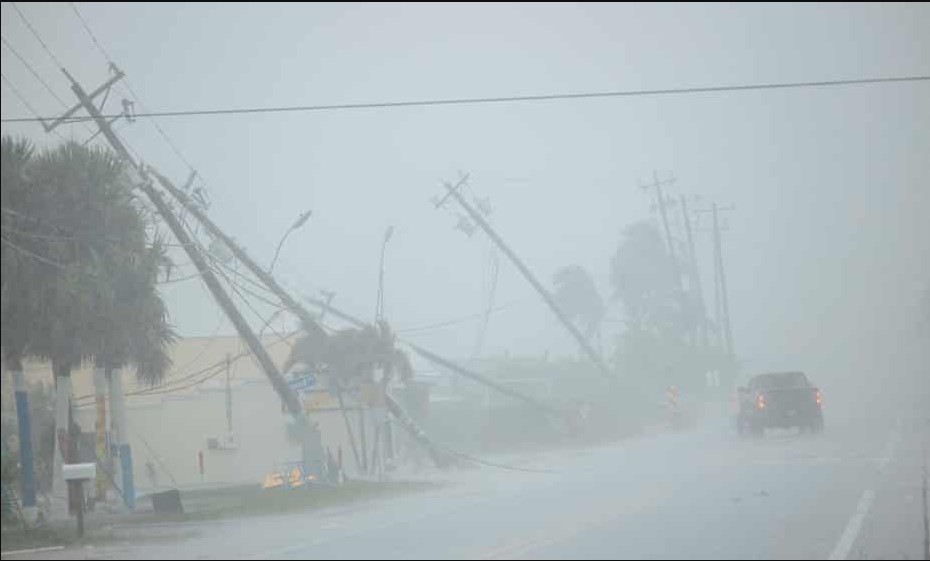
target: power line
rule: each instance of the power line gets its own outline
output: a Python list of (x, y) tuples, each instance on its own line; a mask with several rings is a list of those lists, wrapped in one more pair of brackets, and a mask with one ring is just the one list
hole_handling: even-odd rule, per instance
[[(279, 337), (279, 341), (287, 338), (275, 329), (251, 304), (243, 294), (243, 291), (262, 302), (272, 307), (277, 311), (286, 310), (279, 302), (275, 302), (232, 280), (226, 271), (236, 274), (240, 278), (253, 284), (253, 281), (227, 265), (211, 253), (200, 246), (202, 254), (207, 256), (214, 264), (210, 267), (212, 271), (222, 277), (226, 282), (229, 287), (240, 299), (251, 312), (263, 323), (264, 327), (269, 329)], [(189, 225), (182, 217), (181, 221), (184, 227), (189, 231), (191, 230)]]
[[(245, 305), (263, 324), (263, 330), (265, 327), (279, 337), (279, 340), (285, 340), (286, 336), (281, 333), (271, 325), (269, 321), (256, 310), (242, 293), (239, 288), (244, 288), (233, 282), (223, 271), (217, 271), (227, 282), (232, 291), (236, 294)], [(275, 306), (280, 310), (287, 310), (278, 304), (279, 305)], [(289, 341), (289, 346), (292, 346)]]
[[(163, 111), (139, 113), (135, 116), (154, 117), (206, 116), (332, 111), (338, 110), (373, 109), (459, 105), (493, 104), (626, 97), (673, 95), (780, 89), (791, 89), (876, 84), (903, 83), (930, 81), (930, 76), (925, 75), (899, 77), (873, 78), (737, 85), (657, 89), (550, 94), (421, 100), (289, 106)], [(32, 118), (3, 118), (0, 122), (8, 123), (19, 122), (32, 122), (36, 120)], [(65, 121), (87, 121), (90, 117), (72, 117)], [(112, 118), (116, 115), (109, 115), (105, 118)]]
[[(245, 282), (261, 291), (265, 294), (271, 294), (266, 287), (247, 277), (247, 276), (226, 264), (211, 255), (214, 262), (227, 272), (233, 274), (240, 280)], [(242, 284), (237, 283), (233, 283), (239, 288), (260, 301), (276, 309), (285, 309), (281, 304), (258, 292), (254, 289), (248, 288)], [(213, 269), (224, 274), (228, 282), (234, 282), (219, 269)]]
[(203, 277), (202, 273), (193, 273), (185, 276), (172, 279), (168, 279), (163, 281), (158, 281), (156, 284), (160, 285), (177, 284)]
[[(94, 33), (74, 2), (69, 2), (70, 7), (81, 23), (84, 29), (96, 47), (100, 52), (106, 61), (112, 66), (114, 63), (112, 58)], [(152, 123), (156, 130), (169, 146), (175, 154), (191, 171), (195, 170), (191, 164), (183, 154), (173, 140), (154, 119), (150, 118), (150, 122)], [(130, 95), (146, 113), (149, 111), (131, 86), (127, 78), (123, 77), (123, 82)]]
[[(3, 81), (19, 100), (27, 109), (29, 111), (37, 118), (40, 117), (38, 113), (21, 93), (4, 74), (0, 73)], [(57, 129), (53, 131), (63, 142), (68, 140)]]
[[(13, 250), (32, 258), (38, 261), (56, 268), (63, 271), (73, 270), (66, 265), (38, 254), (28, 249), (22, 247), (12, 242), (8, 239), (6, 237), (0, 236), (0, 240)], [(85, 273), (91, 276), (95, 276), (88, 272)]]
[(32, 64), (27, 61), (12, 45), (5, 36), (0, 36), (4, 45), (29, 71), (36, 79), (61, 105), (67, 109), (68, 105), (64, 101), (38, 73)]
[[(53, 97), (66, 109), (68, 109), (68, 105), (51, 87), (41, 76), (36, 70), (12, 45), (5, 36), (1, 36), (3, 43), (47, 91)], [(44, 120), (38, 114), (25, 100), (21, 94), (17, 93), (17, 97), (23, 102), (44, 126)], [(87, 141), (93, 140), (93, 131), (86, 122), (82, 122), (83, 127), (91, 133), (91, 137)], [(16, 90), (9, 79), (4, 78), (12, 90)], [(58, 132), (58, 136), (63, 140), (66, 139)]]
[(483, 312), (451, 320), (410, 328), (398, 329), (396, 333), (406, 333), (408, 334), (418, 332), (429, 331), (482, 319), (486, 315), (506, 309), (520, 302), (520, 300), (516, 300), (499, 306), (491, 308)]
[(70, 7), (80, 21), (84, 28), (96, 47), (101, 53), (108, 63), (112, 63), (112, 59), (90, 28), (78, 9), (76, 4), (73, 2), (69, 2)]
[(64, 65), (61, 62), (54, 54), (36, 30), (16, 4), (15, 2), (10, 2), (10, 3), (21, 19), (29, 29), (48, 55), (55, 63), (59, 68), (64, 69)]
[(181, 386), (176, 386), (169, 389), (150, 391), (145, 392), (144, 394), (135, 394), (149, 397), (147, 396), (170, 394), (185, 390), (202, 384), (225, 372), (225, 368), (224, 367), (226, 362), (225, 358), (214, 371), (202, 378)]
[[(207, 381), (218, 373), (223, 371), (219, 368), (226, 364), (225, 357), (223, 360), (198, 370), (182, 378), (156, 386), (149, 388), (145, 388), (125, 393), (125, 397), (135, 396), (162, 395), (190, 387)], [(95, 394), (88, 394), (76, 397), (71, 401), (85, 401), (95, 398)], [(207, 374), (193, 383), (185, 384), (181, 386), (176, 385), (204, 374)]]
[[(88, 235), (72, 228), (56, 224), (50, 221), (34, 217), (6, 207), (0, 207), (0, 212), (40, 225), (44, 225), (56, 231), (65, 232), (69, 235), (53, 234), (47, 234), (24, 231), (4, 224), (3, 229), (9, 233), (37, 239), (41, 239), (65, 241), (82, 241), (89, 244), (99, 242), (104, 242), (112, 245), (114, 250), (121, 252), (134, 257), (147, 255), (152, 246), (147, 245), (145, 249), (127, 247), (125, 241), (99, 235)], [(174, 247), (181, 244), (167, 244), (163, 245)]]

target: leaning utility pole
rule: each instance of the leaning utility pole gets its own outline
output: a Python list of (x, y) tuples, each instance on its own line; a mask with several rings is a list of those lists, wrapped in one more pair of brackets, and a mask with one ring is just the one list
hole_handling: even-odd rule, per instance
[[(282, 287), (270, 273), (256, 263), (240, 245), (217, 226), (193, 201), (187, 194), (180, 190), (168, 179), (154, 170), (149, 170), (156, 179), (215, 239), (219, 239), (232, 253), (243, 264), (278, 298), (282, 305), (307, 325), (316, 325), (316, 320), (311, 313)], [(396, 417), (403, 428), (414, 437), (417, 442), (427, 450), (436, 465), (443, 465), (446, 461), (445, 455), (436, 444), (432, 442), (391, 396), (386, 395), (386, 405), (390, 413)], [(331, 307), (325, 308), (331, 311)]]
[(466, 212), (471, 220), (478, 224), (494, 243), (503, 251), (524, 277), (538, 293), (564, 326), (576, 340), (582, 349), (600, 371), (602, 375), (610, 381), (616, 381), (616, 376), (609, 368), (598, 353), (560, 308), (549, 292), (536, 278), (528, 268), (494, 230), (481, 214), (472, 207), (459, 192), (459, 188), (467, 181), (468, 176), (464, 175), (456, 185), (446, 182), (442, 183), (447, 191), (447, 195), (437, 203), (437, 207), (442, 205), (449, 197), (454, 198)]
[[(283, 400), (289, 412), (303, 430), (309, 429), (303, 408), (296, 394), (290, 387), (267, 352), (222, 286), (191, 237), (162, 196), (150, 181), (147, 169), (139, 162), (135, 162), (122, 141), (115, 133), (111, 126), (94, 104), (93, 98), (103, 92), (125, 76), (114, 64), (115, 75), (89, 96), (79, 84), (64, 68), (63, 71), (72, 84), (72, 90), (81, 102), (45, 128), (49, 131), (66, 120), (83, 107), (94, 120), (103, 135), (116, 152), (137, 171), (142, 180), (138, 186), (151, 202), (183, 248), (216, 301), (247, 345), (269, 379), (273, 387)], [(167, 180), (155, 173), (163, 185)]]
[[(165, 177), (151, 169), (151, 173), (168, 192), (213, 236), (218, 239), (272, 292), (276, 295), (282, 304), (302, 321), (309, 325), (316, 324), (316, 319), (310, 312), (276, 281), (274, 277), (256, 263), (242, 247), (218, 227), (191, 199), (187, 194), (177, 188)], [(434, 363), (451, 369), (464, 376), (475, 380), (510, 396), (528, 403), (550, 414), (563, 418), (562, 413), (547, 405), (512, 390), (415, 345), (408, 343), (415, 352)], [(392, 397), (388, 395), (386, 404), (389, 410), (401, 423), (404, 429), (416, 437), (419, 443), (434, 455), (434, 459), (440, 456), (438, 449), (415, 424)], [(333, 294), (329, 292), (325, 301), (313, 298), (304, 298), (309, 302), (321, 309), (323, 313), (329, 313), (360, 328), (366, 327), (371, 324), (337, 309), (331, 305)]]
[[(409, 341), (401, 340), (417, 354), (436, 365), (446, 368), (462, 376), (473, 380), (512, 398), (525, 403), (556, 419), (565, 420), (565, 413), (552, 406), (520, 393), (484, 376), (472, 371), (457, 364)], [(330, 302), (314, 298), (305, 298), (309, 303), (359, 328), (363, 328), (368, 324), (362, 320), (332, 306)]]
[(689, 267), (691, 280), (690, 287), (690, 292), (695, 293), (697, 297), (698, 311), (700, 315), (701, 337), (702, 343), (705, 347), (708, 342), (708, 329), (705, 303), (702, 283), (700, 277), (700, 273), (698, 265), (690, 215), (688, 210), (687, 199), (683, 194), (679, 196), (687, 237), (689, 250)]

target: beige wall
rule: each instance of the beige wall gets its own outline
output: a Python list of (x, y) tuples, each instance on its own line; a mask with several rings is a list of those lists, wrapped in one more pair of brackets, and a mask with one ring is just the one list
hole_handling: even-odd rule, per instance
[[(204, 454), (204, 483), (213, 484), (260, 482), (277, 462), (300, 460), (300, 448), (286, 440), (286, 415), (282, 414), (280, 402), (269, 383), (261, 381), (232, 384), (233, 434), (237, 448), (229, 450), (208, 450), (207, 437), (224, 437), (227, 433), (226, 398), (223, 388), (208, 388), (180, 397), (167, 397), (158, 403), (129, 404), (127, 412), (128, 433), (133, 452), (135, 480), (139, 490), (152, 486), (146, 468), (146, 461), (152, 461), (158, 473), (158, 486), (171, 485), (168, 470), (181, 487), (201, 484), (197, 458), (200, 451)], [(320, 425), (324, 449), (329, 446), (334, 453), (342, 445), (347, 469), (353, 468), (350, 450), (341, 414), (334, 411), (311, 413), (311, 419)], [(93, 406), (79, 409), (78, 421), (87, 431), (93, 426), (94, 413)]]
[[(133, 371), (123, 373), (127, 404), (128, 437), (133, 451), (136, 488), (144, 490), (152, 486), (145, 465), (151, 460), (157, 469), (159, 486), (171, 485), (170, 472), (180, 486), (200, 485), (197, 457), (201, 450), (204, 454), (204, 482), (210, 484), (260, 482), (277, 462), (300, 460), (300, 448), (287, 440), (286, 415), (282, 413), (281, 403), (264, 374), (249, 354), (235, 360), (245, 348), (237, 337), (183, 338), (172, 347), (173, 366), (162, 384), (154, 390), (137, 385)], [(346, 471), (354, 474), (355, 464), (342, 415), (337, 410), (313, 411), (309, 417), (320, 426), (324, 450), (329, 447), (335, 455), (341, 445)], [(95, 425), (93, 366), (87, 365), (73, 372), (75, 418), (85, 432), (93, 432)], [(229, 370), (233, 417), (233, 432), (237, 450), (208, 450), (207, 437), (225, 437), (227, 433), (226, 400), (226, 369), (223, 364), (227, 356), (234, 358)], [(30, 383), (54, 383), (50, 365), (38, 362), (30, 362), (23, 366)], [(281, 366), (289, 351), (289, 345), (275, 337), (267, 337), (264, 342), (274, 361)], [(328, 407), (334, 405), (334, 400), (324, 393), (310, 394), (317, 406)], [(349, 418), (358, 437), (358, 411), (352, 411)], [(367, 430), (371, 447), (372, 427)], [(355, 406), (350, 398), (346, 406)]]

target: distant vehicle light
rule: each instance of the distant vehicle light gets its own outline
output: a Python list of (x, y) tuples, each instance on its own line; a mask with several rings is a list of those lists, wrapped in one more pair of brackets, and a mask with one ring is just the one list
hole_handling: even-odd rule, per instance
[(761, 410), (765, 409), (767, 404), (766, 399), (764, 394), (759, 394), (757, 397), (756, 402), (757, 408)]
[(823, 400), (821, 390), (817, 389), (815, 395), (816, 404), (821, 407)]

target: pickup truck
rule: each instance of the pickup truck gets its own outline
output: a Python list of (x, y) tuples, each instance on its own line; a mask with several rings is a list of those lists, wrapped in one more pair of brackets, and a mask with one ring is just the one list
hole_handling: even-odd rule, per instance
[(762, 436), (766, 428), (788, 428), (795, 427), (817, 433), (823, 430), (822, 394), (819, 388), (813, 386), (803, 372), (777, 372), (757, 375), (752, 378), (747, 385), (738, 389), (739, 397), (739, 410), (737, 418), (737, 429), (740, 435)]

